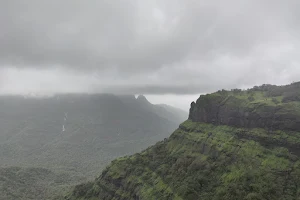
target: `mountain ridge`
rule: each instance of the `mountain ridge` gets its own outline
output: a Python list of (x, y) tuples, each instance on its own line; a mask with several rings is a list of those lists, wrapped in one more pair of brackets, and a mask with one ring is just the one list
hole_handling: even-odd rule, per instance
[[(195, 200), (193, 199), (216, 200), (223, 199), (238, 200), (285, 199), (290, 200), (299, 198), (300, 194), (300, 150), (300, 126), (298, 126), (299, 82), (284, 86), (261, 85), (245, 91), (236, 89), (229, 91), (223, 90), (200, 97), (197, 101), (192, 103), (188, 120), (181, 124), (170, 137), (154, 145), (139, 153), (112, 161), (95, 181), (76, 186), (66, 198), (70, 200), (89, 199), (113, 200), (158, 199)], [(270, 118), (279, 125), (273, 126), (268, 122), (255, 121), (247, 124), (245, 109), (249, 112), (247, 116), (258, 115), (266, 118), (270, 115), (265, 115), (271, 108), (278, 107), (284, 111), (276, 114), (278, 119)], [(286, 116), (290, 116), (292, 110), (292, 122), (286, 121)], [(221, 104), (225, 109), (217, 109)], [(220, 116), (229, 117), (222, 120)], [(267, 106), (265, 111), (263, 106)]]
[[(51, 171), (54, 175), (61, 172), (65, 172), (71, 177), (79, 177), (78, 180), (89, 180), (94, 179), (95, 175), (101, 172), (110, 161), (118, 157), (135, 153), (167, 137), (177, 128), (177, 124), (183, 120), (187, 119), (187, 112), (184, 117), (172, 118), (172, 113), (162, 110), (158, 107), (149, 103), (150, 105), (138, 102), (134, 95), (92, 94), (94, 95), (80, 94), (62, 94), (47, 98), (25, 98), (22, 96), (0, 96), (0, 124), (1, 128), (0, 135), (0, 170), (16, 167), (23, 167), (19, 172), (27, 174), (33, 172), (30, 168), (46, 169)], [(18, 173), (11, 173), (12, 179), (20, 182), (15, 184), (20, 188), (14, 188), (15, 192), (5, 193), (0, 186), (0, 196), (15, 195), (19, 192), (19, 196), (15, 197), (11, 196), (11, 199), (26, 199), (24, 193), (22, 198), (22, 191), (37, 191), (24, 186), (23, 181), (17, 178)], [(28, 195), (28, 199), (34, 199), (33, 195)], [(44, 188), (45, 191), (47, 184), (43, 184)], [(35, 178), (41, 178), (41, 175)], [(9, 184), (4, 182), (3, 185)], [(60, 185), (57, 186), (62, 189)]]

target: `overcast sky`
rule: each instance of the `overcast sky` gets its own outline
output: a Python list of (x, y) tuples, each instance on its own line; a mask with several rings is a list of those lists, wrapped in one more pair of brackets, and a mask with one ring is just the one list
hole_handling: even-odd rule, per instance
[(187, 0), (85, 0), (1, 0), (0, 5), (0, 93), (29, 94), (27, 93), (52, 94), (58, 92), (100, 92), (144, 94), (157, 103), (167, 103), (187, 109), (190, 103), (201, 94), (224, 88), (245, 88), (265, 83), (282, 84), (300, 80), (300, 5), (299, 0)]

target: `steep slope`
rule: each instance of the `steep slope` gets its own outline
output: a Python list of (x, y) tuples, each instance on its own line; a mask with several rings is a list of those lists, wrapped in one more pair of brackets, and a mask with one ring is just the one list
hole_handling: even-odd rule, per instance
[[(246, 91), (235, 90), (231, 91), (220, 91), (213, 94), (202, 96), (196, 102), (191, 105), (190, 119), (181, 124), (177, 130), (167, 139), (137, 154), (117, 159), (110, 164), (95, 181), (76, 186), (67, 199), (163, 199), (180, 199), (185, 200), (204, 199), (228, 199), (232, 200), (249, 199), (256, 200), (267, 199), (299, 199), (300, 193), (300, 128), (297, 121), (300, 115), (298, 111), (299, 102), (297, 96), (299, 83), (281, 87), (266, 85)], [(248, 112), (245, 116), (245, 109)], [(259, 116), (260, 120), (254, 117)], [(269, 115), (270, 110), (273, 114)]]
[[(0, 97), (0, 167), (20, 166), (25, 167), (45, 168), (55, 172), (65, 172), (71, 176), (79, 176), (91, 179), (105, 167), (114, 158), (138, 152), (170, 135), (176, 128), (179, 120), (175, 121), (168, 119), (163, 115), (159, 115), (155, 111), (140, 103), (133, 95), (123, 96), (118, 96), (110, 94), (84, 95), (86, 94), (66, 94), (43, 99), (31, 98), (25, 99), (19, 96), (11, 97), (13, 96)], [(156, 108), (153, 104), (153, 109)]]

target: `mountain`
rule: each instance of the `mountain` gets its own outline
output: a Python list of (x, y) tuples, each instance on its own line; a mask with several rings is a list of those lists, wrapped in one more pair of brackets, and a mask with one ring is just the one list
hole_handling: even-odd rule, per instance
[[(34, 98), (18, 96), (0, 96), (0, 169), (8, 169), (12, 167), (22, 167), (21, 171), (32, 168), (43, 169), (47, 169), (57, 176), (57, 173), (65, 173), (71, 177), (78, 177), (77, 181), (94, 179), (96, 173), (100, 173), (109, 162), (118, 157), (135, 153), (169, 136), (177, 127), (180, 122), (184, 120), (181, 116), (170, 117), (170, 112), (166, 110), (161, 110), (159, 106), (153, 105), (146, 100), (142, 102), (133, 95), (91, 94), (62, 94), (51, 97), (39, 98)], [(3, 196), (2, 191), (0, 187), (0, 196)], [(18, 180), (18, 176), (12, 179)], [(18, 191), (22, 192), (24, 190), (20, 189)], [(188, 113), (184, 119), (187, 119)]]
[(179, 121), (181, 122), (187, 119), (188, 117), (188, 113), (180, 109), (164, 104), (158, 104), (154, 105), (149, 102), (143, 95), (139, 95), (137, 98), (137, 100), (141, 106), (146, 108), (160, 116), (164, 117), (166, 119), (173, 121)]
[(222, 199), (227, 200), (286, 200), (299, 199), (300, 193), (300, 126), (299, 122), (300, 116), (300, 82), (284, 86), (264, 85), (243, 91), (238, 89), (228, 91), (222, 90), (212, 94), (202, 95), (196, 102), (192, 102), (188, 119), (180, 125), (170, 137), (134, 155), (122, 157), (112, 161), (94, 181), (78, 185), (65, 197), (69, 200), (77, 200), (81, 199), (92, 200), (98, 199), (105, 200), (165, 199), (184, 200), (193, 200), (197, 199), (210, 200), (217, 200)]
[(181, 116), (181, 118), (186, 118), (186, 114), (187, 114), (184, 110), (177, 108), (171, 106), (166, 104), (158, 104), (156, 105), (162, 107), (167, 110), (173, 114), (173, 116)]

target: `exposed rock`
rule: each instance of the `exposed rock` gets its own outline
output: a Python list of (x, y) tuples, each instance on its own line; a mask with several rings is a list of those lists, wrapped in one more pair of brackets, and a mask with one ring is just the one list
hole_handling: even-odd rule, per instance
[(264, 91), (263, 93), (265, 97), (249, 101), (247, 91), (243, 91), (238, 94), (230, 93), (216, 93), (200, 96), (196, 103), (192, 102), (190, 110), (189, 119), (195, 122), (201, 122), (225, 125), (248, 128), (265, 128), (271, 130), (277, 129), (282, 130), (287, 130), (300, 131), (300, 102), (296, 101), (298, 99), (291, 99), (294, 101), (284, 102), (274, 101), (274, 98), (270, 98), (266, 97), (268, 91)]

